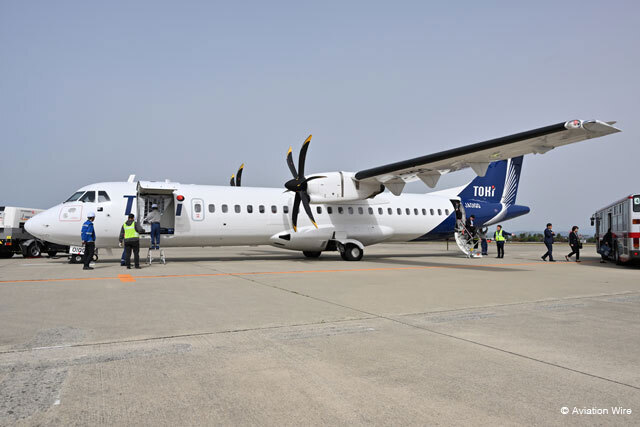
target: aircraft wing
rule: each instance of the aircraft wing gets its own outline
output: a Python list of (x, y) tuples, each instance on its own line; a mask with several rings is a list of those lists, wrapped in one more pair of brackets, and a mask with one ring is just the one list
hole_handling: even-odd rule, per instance
[(471, 167), (477, 175), (484, 176), (490, 163), (495, 161), (507, 159), (527, 154), (542, 154), (557, 147), (618, 132), (621, 131), (613, 126), (614, 122), (572, 120), (532, 130), (419, 157), (356, 172), (355, 178), (359, 181), (377, 181), (384, 184), (393, 194), (400, 195), (405, 183), (419, 179), (432, 188), (436, 185), (439, 178), (442, 174)]

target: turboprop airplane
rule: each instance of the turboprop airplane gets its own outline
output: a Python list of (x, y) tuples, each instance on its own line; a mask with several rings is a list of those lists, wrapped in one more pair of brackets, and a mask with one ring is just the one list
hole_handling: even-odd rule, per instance
[[(88, 212), (96, 212), (95, 226), (98, 248), (117, 247), (120, 228), (129, 213), (135, 213), (137, 219), (144, 218), (152, 204), (158, 204), (161, 214), (162, 247), (266, 245), (302, 252), (307, 257), (316, 258), (324, 251), (338, 251), (344, 260), (355, 261), (362, 259), (365, 246), (383, 242), (398, 242), (436, 240), (455, 236), (463, 251), (467, 250), (459, 239), (456, 216), (475, 215), (477, 226), (486, 226), (527, 214), (530, 208), (515, 204), (523, 158), (527, 154), (542, 154), (557, 147), (618, 132), (611, 122), (572, 120), (504, 137), (356, 172), (332, 172), (305, 175), (305, 164), (311, 136), (306, 139), (301, 148), (297, 168), (290, 148), (286, 158), (292, 177), (282, 188), (240, 187), (241, 170), (229, 186), (191, 185), (174, 182), (134, 181), (133, 176), (126, 182), (93, 183), (78, 190), (64, 202), (33, 217), (24, 225), (28, 232), (44, 240), (67, 245), (79, 245), (81, 226)], [(433, 189), (442, 174), (471, 167), (477, 175), (468, 185), (424, 194), (402, 194), (406, 182), (420, 180)], [(140, 239), (149, 239), (149, 234), (143, 234)], [(306, 215), (299, 215), (301, 205)], [(142, 227), (149, 231), (149, 224)]]

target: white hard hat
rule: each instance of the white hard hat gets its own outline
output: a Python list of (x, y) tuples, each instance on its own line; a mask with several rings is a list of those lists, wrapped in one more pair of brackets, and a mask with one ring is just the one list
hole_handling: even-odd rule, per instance
[(158, 207), (157, 204), (153, 203), (151, 206), (151, 208), (157, 208)]
[(96, 213), (92, 211), (87, 214), (87, 218), (93, 218), (97, 215), (94, 214)]

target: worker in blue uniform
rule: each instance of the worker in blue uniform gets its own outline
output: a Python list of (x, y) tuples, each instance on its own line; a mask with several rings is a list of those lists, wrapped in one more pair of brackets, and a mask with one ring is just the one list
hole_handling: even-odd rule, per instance
[(81, 237), (82, 243), (84, 247), (84, 265), (83, 270), (92, 270), (93, 268), (89, 266), (92, 259), (95, 251), (95, 244), (96, 236), (93, 223), (95, 219), (95, 212), (89, 212), (87, 216), (87, 221), (83, 224), (81, 232)]

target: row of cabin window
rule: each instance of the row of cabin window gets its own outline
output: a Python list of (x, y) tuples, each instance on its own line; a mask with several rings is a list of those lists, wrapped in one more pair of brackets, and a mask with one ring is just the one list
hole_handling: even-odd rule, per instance
[[(427, 209), (409, 208), (405, 208), (404, 211), (406, 215), (411, 215), (412, 211), (414, 215), (427, 215)], [(211, 214), (215, 212), (215, 204), (208, 204), (208, 210)], [(224, 204), (220, 206), (223, 214), (228, 212), (228, 205)], [(265, 213), (266, 211), (264, 205), (258, 205), (258, 213)], [(343, 214), (345, 209), (341, 206), (337, 206), (337, 214)], [(247, 205), (246, 208), (247, 213), (253, 213), (253, 205)], [(235, 205), (234, 209), (236, 213), (241, 213), (241, 205)], [(384, 215), (384, 208), (378, 206), (377, 210), (379, 215)], [(374, 215), (374, 207), (368, 207), (367, 210), (369, 215)], [(271, 205), (271, 212), (276, 214), (278, 209), (276, 205)], [(322, 214), (323, 210), (322, 206), (317, 206), (316, 209), (317, 214)], [(347, 212), (350, 214), (354, 214), (354, 207), (347, 207)], [(364, 207), (358, 207), (357, 210), (360, 215), (364, 214)], [(326, 209), (328, 214), (333, 214), (333, 207), (329, 206)], [(401, 208), (396, 208), (397, 215), (403, 215), (403, 209)], [(200, 205), (196, 204), (194, 208), (197, 213), (199, 213), (201, 209)], [(388, 207), (387, 211), (388, 216), (393, 214), (393, 208)], [(283, 206), (282, 209), (286, 215), (289, 211), (288, 206)], [(432, 216), (436, 214), (434, 209), (429, 209), (429, 212)], [(437, 209), (437, 215), (442, 216), (442, 209)], [(449, 216), (449, 209), (444, 210), (446, 216)]]

